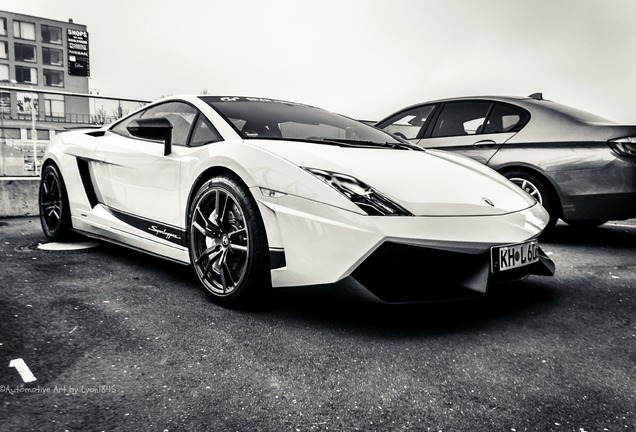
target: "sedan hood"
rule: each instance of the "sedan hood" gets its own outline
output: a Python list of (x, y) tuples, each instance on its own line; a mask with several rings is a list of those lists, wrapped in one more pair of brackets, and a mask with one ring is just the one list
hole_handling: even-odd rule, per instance
[(499, 215), (520, 211), (535, 205), (536, 201), (495, 171), (469, 159), (445, 152), (431, 151), (402, 150), (385, 148), (357, 148), (299, 142), (259, 140), (250, 140), (249, 144), (273, 153), (300, 167), (320, 169), (352, 176), (372, 187), (417, 216), (466, 216)]

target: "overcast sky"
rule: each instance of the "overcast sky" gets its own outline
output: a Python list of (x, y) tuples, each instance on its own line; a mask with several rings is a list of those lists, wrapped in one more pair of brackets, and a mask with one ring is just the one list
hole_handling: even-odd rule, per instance
[(542, 91), (546, 98), (622, 122), (636, 124), (636, 0), (626, 0), (204, 0), (111, 0), (98, 2), (83, 0), (2, 0), (2, 10), (85, 24), (89, 33), (91, 77), (88, 86), (103, 95), (147, 99), (173, 94), (206, 92), (210, 94), (269, 97), (307, 103), (360, 119), (377, 120), (407, 105), (443, 97), (497, 94), (523, 96)]

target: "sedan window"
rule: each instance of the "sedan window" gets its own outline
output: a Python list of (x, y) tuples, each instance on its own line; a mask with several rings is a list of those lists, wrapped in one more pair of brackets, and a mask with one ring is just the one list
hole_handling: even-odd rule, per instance
[(446, 103), (443, 108), (437, 120), (431, 136), (434, 137), (439, 137), (465, 135), (480, 133), (487, 115), (492, 104), (485, 101), (464, 101), (460, 102)]
[(518, 131), (526, 124), (530, 117), (527, 111), (521, 108), (509, 104), (497, 103), (492, 110), (487, 122), (483, 130), (483, 133), (500, 133), (505, 132)]
[(405, 139), (415, 139), (421, 136), (422, 129), (426, 125), (428, 120), (436, 105), (427, 105), (413, 108), (402, 112), (391, 118), (379, 125), (380, 128), (392, 134)]

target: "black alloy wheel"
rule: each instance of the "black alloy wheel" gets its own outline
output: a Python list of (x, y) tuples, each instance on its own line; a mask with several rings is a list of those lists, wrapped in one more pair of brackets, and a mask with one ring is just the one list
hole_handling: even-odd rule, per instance
[(211, 179), (201, 186), (191, 204), (189, 214), (189, 250), (192, 267), (197, 278), (214, 302), (227, 306), (240, 306), (250, 302), (270, 286), (268, 249), (265, 229), (255, 201), (245, 186), (236, 177), (220, 176)]
[(72, 229), (69, 202), (64, 182), (60, 173), (56, 166), (52, 165), (47, 165), (42, 171), (38, 197), (40, 219), (43, 231), (46, 237), (52, 241), (58, 241), (67, 240), (71, 237)]

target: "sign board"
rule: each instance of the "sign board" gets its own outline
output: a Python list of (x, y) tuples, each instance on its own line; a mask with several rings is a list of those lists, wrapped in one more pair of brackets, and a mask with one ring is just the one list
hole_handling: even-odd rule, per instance
[(77, 76), (90, 77), (89, 49), (89, 36), (87, 31), (68, 28), (67, 33), (68, 70), (69, 75)]

